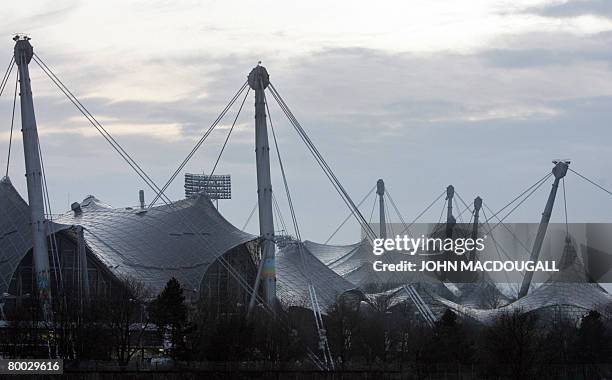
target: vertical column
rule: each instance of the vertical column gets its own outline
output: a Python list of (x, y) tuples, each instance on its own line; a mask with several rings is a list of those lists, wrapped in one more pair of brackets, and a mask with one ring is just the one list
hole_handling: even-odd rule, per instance
[[(566, 175), (570, 161), (560, 161), (555, 163), (552, 172), (555, 178), (545, 207), (531, 253), (530, 257), (530, 261), (537, 261), (546, 233), (552, 212), (556, 195), (560, 180)], [(533, 275), (532, 271), (526, 271), (521, 286), (518, 296), (520, 298), (524, 297), (528, 293)]]
[(45, 320), (48, 321), (52, 320), (48, 249), (47, 242), (47, 224), (44, 213), (44, 208), (41, 165), (39, 153), (39, 144), (28, 65), (33, 57), (33, 50), (28, 37), (19, 35), (14, 37), (15, 44), (14, 53), (15, 60), (19, 70), (20, 98), (23, 142), (28, 196), (33, 244), (33, 257), (38, 295)]
[[(482, 206), (482, 198), (478, 196), (474, 200), (474, 214), (472, 230), (472, 234), (471, 238), (475, 241), (478, 237), (479, 217), (479, 212)], [(469, 255), (469, 260), (471, 261), (475, 260), (475, 249), (476, 248), (472, 249)]]
[(387, 238), (386, 220), (385, 215), (385, 209), (384, 200), (385, 188), (384, 181), (380, 178), (377, 182), (377, 193), (379, 197), (379, 218), (380, 238), (385, 239)]
[(264, 67), (258, 65), (249, 73), (248, 83), (255, 92), (255, 124), (256, 156), (258, 195), (259, 222), (262, 247), (263, 260), (261, 272), (266, 301), (269, 305), (273, 304), (276, 298), (276, 279), (275, 256), (274, 228), (272, 202), (272, 187), (271, 182), (269, 148), (264, 90), (269, 84), (269, 75)]
[(446, 233), (446, 238), (452, 238), (453, 230), (456, 223), (456, 219), (453, 215), (453, 208), (454, 186), (450, 184), (447, 188), (447, 198), (446, 196), (447, 204), (447, 210)]

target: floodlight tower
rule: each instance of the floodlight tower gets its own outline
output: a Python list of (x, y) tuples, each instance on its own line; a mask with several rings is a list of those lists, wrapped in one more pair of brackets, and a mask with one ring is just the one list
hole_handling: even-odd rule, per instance
[(18, 68), (20, 91), (20, 102), (23, 140), (28, 197), (33, 247), (33, 257), (39, 301), (40, 301), (44, 319), (49, 322), (52, 318), (50, 283), (50, 271), (47, 241), (47, 231), (48, 225), (45, 219), (39, 142), (28, 66), (33, 56), (33, 46), (29, 43), (30, 38), (24, 35), (17, 35), (12, 39), (15, 41), (14, 58)]
[[(553, 161), (554, 166), (552, 172), (555, 178), (542, 216), (530, 256), (530, 261), (537, 261), (546, 233), (552, 212), (556, 195), (560, 180), (565, 177), (570, 163), (568, 160), (561, 160), (557, 161)], [(526, 271), (518, 296), (520, 298), (524, 297), (528, 293), (533, 275), (533, 271)]]
[(377, 194), (379, 197), (379, 218), (380, 238), (385, 239), (387, 238), (386, 220), (385, 215), (385, 205), (384, 201), (385, 189), (385, 185), (383, 179), (379, 179), (377, 182)]
[[(248, 77), (248, 84), (255, 92), (255, 129), (258, 196), (259, 221), (262, 250), (262, 266), (258, 274), (263, 282), (265, 300), (270, 305), (274, 304), (276, 297), (276, 279), (275, 256), (274, 227), (272, 201), (272, 190), (270, 170), (269, 144), (266, 117), (265, 90), (269, 84), (269, 74), (263, 66), (257, 65), (250, 73)], [(255, 293), (258, 286), (259, 277), (256, 282)]]

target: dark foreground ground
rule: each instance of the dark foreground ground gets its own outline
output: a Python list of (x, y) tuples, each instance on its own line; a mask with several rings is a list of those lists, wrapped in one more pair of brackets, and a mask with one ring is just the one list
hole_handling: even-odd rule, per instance
[[(426, 368), (378, 369), (348, 370), (327, 372), (314, 370), (238, 369), (225, 368), (211, 369), (197, 368), (151, 369), (130, 369), (110, 368), (88, 369), (73, 369), (67, 368), (63, 375), (53, 376), (54, 378), (96, 380), (119, 379), (150, 380), (163, 379), (171, 380), (178, 379), (282, 379), (301, 380), (318, 379), (333, 380), (356, 379), (373, 379), (377, 380), (388, 379), (429, 379), (433, 380), (442, 379), (461, 379), (465, 380), (482, 379), (523, 379), (524, 377), (510, 375), (503, 377), (497, 375), (487, 376), (473, 368), (465, 367), (448, 368), (444, 366), (434, 366)], [(574, 379), (579, 380), (612, 378), (612, 366), (606, 365), (588, 365), (586, 366), (551, 366), (538, 371), (539, 375), (528, 378), (539, 379)], [(52, 376), (28, 376), (27, 378), (42, 379)], [(26, 378), (25, 376), (6, 376), (7, 379)]]

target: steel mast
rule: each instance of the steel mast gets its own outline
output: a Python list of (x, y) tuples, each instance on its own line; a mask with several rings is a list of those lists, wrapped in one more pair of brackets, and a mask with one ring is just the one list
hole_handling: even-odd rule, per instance
[[(566, 175), (570, 161), (552, 161), (555, 165), (552, 170), (555, 179), (553, 184), (544, 210), (536, 237), (533, 246), (530, 256), (530, 261), (537, 261), (546, 233), (552, 212), (556, 195), (560, 180)], [(520, 298), (524, 297), (528, 293), (533, 275), (532, 271), (526, 271), (518, 296)]]
[(50, 282), (50, 271), (47, 240), (47, 234), (48, 224), (45, 217), (39, 142), (28, 66), (33, 56), (33, 46), (29, 43), (30, 38), (24, 35), (17, 35), (12, 39), (15, 41), (14, 56), (18, 68), (20, 89), (20, 101), (23, 141), (28, 197), (33, 245), (33, 259), (39, 300), (41, 304), (44, 319), (49, 322), (52, 318)]
[(453, 185), (449, 185), (446, 190), (447, 194), (446, 200), (448, 201), (447, 208), (446, 234), (447, 239), (452, 237), (454, 227), (456, 223), (456, 219), (453, 215), (453, 207), (454, 187)]
[[(479, 217), (479, 213), (482, 206), (482, 198), (478, 195), (474, 200), (473, 207), (474, 205), (474, 213), (471, 238), (475, 241), (478, 237)], [(469, 254), (469, 261), (473, 261), (475, 258), (475, 247)]]
[[(262, 252), (262, 261), (260, 273), (264, 289), (264, 297), (268, 305), (274, 305), (276, 297), (276, 278), (275, 255), (274, 226), (273, 218), (272, 191), (270, 168), (269, 146), (266, 115), (265, 96), (264, 92), (269, 84), (269, 74), (263, 66), (257, 65), (250, 73), (248, 77), (249, 86), (255, 91), (255, 131), (258, 198), (259, 221)], [(254, 291), (258, 290), (258, 277)]]
[(385, 189), (385, 185), (383, 179), (378, 179), (377, 184), (377, 194), (379, 197), (379, 220), (380, 238), (385, 239), (387, 238), (386, 220), (385, 215), (385, 205), (384, 201)]

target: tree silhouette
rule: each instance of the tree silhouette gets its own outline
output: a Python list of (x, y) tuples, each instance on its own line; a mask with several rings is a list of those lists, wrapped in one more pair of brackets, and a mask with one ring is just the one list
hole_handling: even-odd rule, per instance
[(155, 323), (163, 340), (168, 332), (170, 336), (170, 355), (177, 356), (178, 352), (183, 346), (183, 330), (186, 324), (187, 316), (187, 307), (185, 303), (185, 297), (183, 294), (183, 289), (178, 280), (173, 277), (167, 283), (165, 287), (162, 291), (150, 305), (150, 310), (151, 320)]

